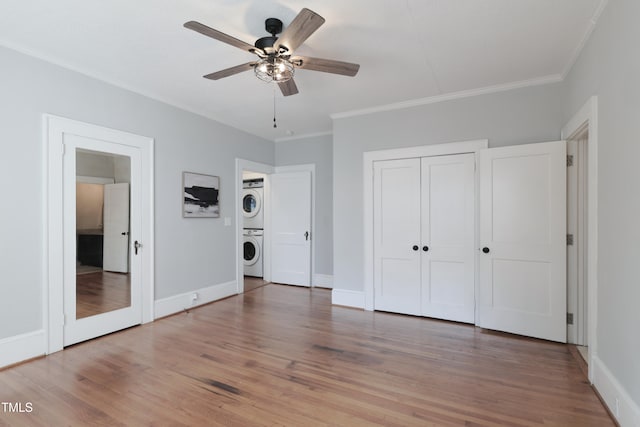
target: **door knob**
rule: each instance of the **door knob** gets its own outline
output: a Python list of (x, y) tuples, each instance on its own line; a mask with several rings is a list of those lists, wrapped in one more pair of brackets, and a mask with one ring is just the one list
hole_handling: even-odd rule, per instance
[(488, 247), (484, 247), (482, 250), (482, 252), (486, 254), (490, 252), (490, 249)]
[(429, 247), (427, 246), (423, 246), (422, 250), (425, 252), (427, 252), (429, 249)]
[(309, 231), (307, 231), (304, 233), (305, 241), (307, 241), (309, 240)]
[(135, 255), (139, 254), (138, 253), (139, 248), (143, 245), (141, 244), (136, 240), (134, 243)]
[(419, 246), (418, 245), (415, 245), (411, 248), (415, 251), (418, 251), (419, 250)]

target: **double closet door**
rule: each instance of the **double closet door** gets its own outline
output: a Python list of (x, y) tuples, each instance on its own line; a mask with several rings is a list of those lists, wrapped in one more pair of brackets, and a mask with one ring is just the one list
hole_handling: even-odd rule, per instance
[(475, 213), (475, 154), (453, 155), (378, 161), (374, 162), (374, 309), (471, 323), (475, 321), (474, 259)]
[[(372, 161), (373, 182), (371, 212), (373, 227), (373, 288), (373, 309), (472, 323), (479, 327), (561, 342), (566, 342), (566, 148), (564, 141), (478, 149), (475, 154), (461, 154), (391, 160), (381, 159)], [(477, 157), (478, 173), (474, 172)]]

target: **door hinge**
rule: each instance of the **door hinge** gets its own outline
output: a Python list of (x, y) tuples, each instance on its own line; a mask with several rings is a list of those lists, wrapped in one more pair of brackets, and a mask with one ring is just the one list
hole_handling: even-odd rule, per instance
[(574, 235), (572, 234), (567, 234), (566, 239), (568, 247), (574, 245)]
[(575, 166), (574, 165), (574, 155), (567, 155), (567, 167)]
[(567, 324), (569, 325), (573, 325), (573, 313), (567, 313)]

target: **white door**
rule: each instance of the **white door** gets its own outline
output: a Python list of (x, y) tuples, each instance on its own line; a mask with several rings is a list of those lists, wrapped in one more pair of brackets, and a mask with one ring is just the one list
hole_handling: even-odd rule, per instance
[(129, 183), (119, 183), (117, 184), (108, 184), (104, 186), (104, 226), (103, 249), (103, 269), (109, 271), (127, 273), (129, 269), (129, 201)]
[(566, 149), (564, 141), (488, 149), (480, 152), (480, 230), (478, 323), (480, 327), (562, 342), (566, 341)]
[(277, 283), (306, 286), (311, 286), (311, 172), (304, 172), (295, 172), (277, 173), (270, 175), (271, 201), (271, 281)]
[(475, 158), (474, 154), (454, 155), (422, 158), (421, 177), (421, 195), (422, 237), (421, 241), (422, 261), (422, 315), (437, 318), (470, 323), (475, 323), (475, 252), (474, 247), (475, 225)]
[(130, 207), (130, 232), (134, 240), (140, 239), (142, 227), (141, 158), (140, 148), (97, 139), (69, 134), (65, 134), (63, 164), (64, 182), (74, 184), (65, 186), (63, 197), (63, 238), (64, 252), (63, 293), (64, 319), (63, 346), (69, 345), (142, 323), (141, 272), (141, 257), (136, 249), (130, 263), (130, 301), (128, 306), (94, 315), (78, 318), (76, 314), (77, 303), (76, 252), (76, 196), (75, 192), (76, 170), (76, 153), (80, 152), (85, 154), (128, 157), (130, 161), (131, 202)]
[(374, 309), (379, 310), (417, 315), (421, 315), (421, 270), (420, 225), (421, 221), (420, 158), (374, 162), (373, 202), (374, 208)]

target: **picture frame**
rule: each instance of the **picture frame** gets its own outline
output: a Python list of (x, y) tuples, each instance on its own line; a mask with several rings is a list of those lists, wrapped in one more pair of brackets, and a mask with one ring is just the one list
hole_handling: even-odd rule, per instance
[(219, 196), (220, 188), (220, 177), (216, 176), (190, 172), (183, 172), (182, 177), (182, 184), (183, 192), (182, 203), (183, 207), (182, 210), (184, 218), (220, 218)]

